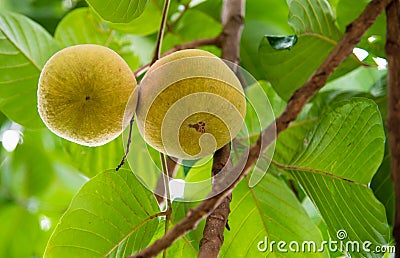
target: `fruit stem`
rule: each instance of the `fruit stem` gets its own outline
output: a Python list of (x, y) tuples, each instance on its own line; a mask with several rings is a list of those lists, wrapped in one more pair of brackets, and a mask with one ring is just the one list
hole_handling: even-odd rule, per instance
[(165, 27), (166, 25), (167, 16), (170, 4), (170, 0), (165, 0), (163, 10), (161, 22), (160, 27), (157, 38), (156, 46), (153, 58), (150, 65), (151, 65), (157, 61), (160, 58), (161, 54), (162, 39), (163, 39)]
[(117, 166), (116, 171), (117, 171), (124, 165), (127, 158), (128, 153), (129, 153), (132, 137), (132, 131), (134, 119), (134, 117), (133, 115), (131, 121), (130, 119), (129, 130), (129, 134), (127, 143), (125, 152), (123, 157), (119, 165)]
[[(162, 165), (163, 176), (165, 189), (166, 197), (166, 208), (165, 212), (166, 214), (165, 229), (165, 233), (168, 231), (170, 219), (171, 219), (172, 211), (172, 206), (170, 190), (169, 183), (169, 174), (167, 162), (167, 156), (160, 152), (160, 156)], [(166, 256), (166, 248), (163, 253), (163, 258), (167, 257)]]

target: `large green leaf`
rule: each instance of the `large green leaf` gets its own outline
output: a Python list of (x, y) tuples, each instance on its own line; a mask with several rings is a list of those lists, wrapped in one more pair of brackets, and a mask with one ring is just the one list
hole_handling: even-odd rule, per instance
[[(296, 197), (286, 184), (281, 180), (268, 173), (254, 188), (249, 188), (248, 183), (244, 181), (238, 185), (233, 192), (233, 197), (231, 205), (231, 213), (229, 217), (229, 223), (231, 230), (224, 233), (225, 239), (221, 252), (220, 257), (237, 257), (238, 253), (245, 257), (327, 257), (327, 249), (323, 252), (294, 252), (289, 250), (289, 242), (296, 241), (301, 246), (303, 241), (314, 241), (317, 247), (321, 246), (322, 236), (316, 225), (312, 221)], [(278, 251), (275, 244), (275, 249), (271, 250), (270, 245), (271, 241), (285, 241), (287, 244), (284, 248), (288, 250), (286, 253)]]
[(102, 45), (111, 48), (124, 58), (124, 59), (133, 70), (139, 67), (139, 59), (135, 54), (132, 48), (133, 43), (132, 38), (119, 33), (114, 30), (109, 28), (102, 22), (100, 18), (95, 15), (90, 8), (79, 8), (69, 13), (59, 24), (55, 33), (55, 38), (59, 41), (61, 45), (65, 47), (80, 44), (93, 44)]
[(69, 208), (60, 220), (47, 245), (45, 257), (125, 257), (145, 247), (152, 238), (157, 229), (158, 219), (150, 217), (160, 211), (151, 192), (146, 190), (130, 170), (120, 170), (119, 172), (111, 171), (103, 172), (86, 183), (74, 198)]
[[(271, 46), (269, 37), (265, 36), (260, 44), (259, 55), (266, 78), (270, 81), (276, 92), (287, 101), (294, 91), (305, 83), (315, 70), (319, 67), (335, 46), (336, 42), (324, 36), (318, 34), (308, 33), (298, 36), (297, 43), (289, 48), (277, 50)], [(358, 67), (361, 64), (353, 54), (352, 56), (344, 61), (344, 62), (329, 79), (335, 79)]]
[(86, 0), (93, 9), (102, 16), (102, 18), (108, 21), (118, 23), (125, 23), (129, 22), (135, 18), (139, 17), (143, 12), (149, 0), (122, 0), (118, 1), (108, 0)]
[(18, 123), (30, 128), (42, 127), (43, 123), (40, 119), (37, 111), (36, 96), (37, 85), (40, 72), (45, 63), (52, 54), (57, 51), (58, 47), (56, 43), (44, 29), (31, 20), (21, 15), (5, 12), (0, 12), (0, 108), (3, 113), (11, 119)]
[[(370, 241), (373, 246), (384, 245), (389, 242), (390, 234), (384, 207), (375, 197), (369, 185), (373, 176), (381, 163), (384, 151), (384, 142), (385, 138), (380, 114), (376, 105), (372, 100), (360, 98), (354, 98), (347, 101), (339, 102), (330, 107), (313, 130), (304, 140), (302, 145), (288, 167), (283, 165), (299, 181), (318, 209), (327, 225), (332, 239), (338, 240), (336, 235), (339, 230), (346, 230), (347, 236), (343, 241), (357, 241), (361, 246), (364, 241)], [(370, 253), (360, 249), (360, 253), (350, 252), (357, 257), (378, 257), (378, 254)]]

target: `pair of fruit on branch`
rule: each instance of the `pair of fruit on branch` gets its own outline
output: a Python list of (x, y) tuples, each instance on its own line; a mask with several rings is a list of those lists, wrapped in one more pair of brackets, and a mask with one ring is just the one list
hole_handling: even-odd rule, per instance
[(177, 158), (186, 159), (196, 159), (209, 155), (231, 141), (240, 132), (246, 112), (246, 100), (241, 84), (227, 64), (211, 53), (197, 49), (181, 50), (161, 58), (152, 65), (138, 86), (134, 75), (125, 61), (115, 51), (102, 46), (86, 44), (66, 48), (58, 52), (47, 61), (41, 73), (38, 88), (38, 111), (45, 125), (55, 134), (70, 141), (87, 146), (100, 146), (118, 137), (135, 114), (139, 132), (147, 143), (158, 151)]

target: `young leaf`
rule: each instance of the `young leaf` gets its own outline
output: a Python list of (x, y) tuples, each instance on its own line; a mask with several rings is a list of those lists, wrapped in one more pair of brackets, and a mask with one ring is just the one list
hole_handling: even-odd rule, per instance
[(45, 253), (45, 257), (125, 257), (145, 247), (149, 242), (156, 231), (159, 219), (151, 217), (160, 211), (151, 192), (144, 188), (131, 171), (125, 170), (119, 171), (107, 171), (99, 174), (86, 183), (72, 201), (71, 205), (60, 220), (49, 241)]
[(12, 120), (28, 128), (36, 128), (44, 126), (37, 113), (36, 95), (38, 80), (41, 70), (48, 58), (58, 50), (57, 43), (43, 28), (28, 18), (21, 15), (2, 11), (0, 13), (0, 108), (3, 113)]
[[(292, 175), (300, 182), (306, 192), (318, 209), (326, 223), (331, 236), (334, 240), (356, 241), (361, 245), (365, 240), (372, 243), (371, 249), (378, 245), (385, 245), (389, 242), (390, 234), (384, 207), (375, 197), (369, 185), (383, 158), (385, 137), (380, 114), (376, 105), (372, 100), (360, 98), (354, 98), (347, 101), (339, 102), (332, 106), (329, 112), (325, 113), (314, 129), (304, 140), (303, 144), (286, 169), (290, 170)], [(345, 230), (347, 235), (341, 239), (335, 235), (341, 230)], [(360, 255), (373, 256), (378, 255), (359, 249)], [(352, 254), (357, 253), (347, 250)]]
[(122, 0), (118, 1), (108, 0), (87, 0), (90, 6), (98, 13), (102, 16), (102, 18), (108, 21), (118, 23), (127, 23), (140, 16), (143, 12), (149, 0)]

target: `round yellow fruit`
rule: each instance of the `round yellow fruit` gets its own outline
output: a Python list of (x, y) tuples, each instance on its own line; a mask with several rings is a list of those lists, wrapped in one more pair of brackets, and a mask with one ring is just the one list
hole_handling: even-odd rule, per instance
[(57, 135), (70, 141), (87, 146), (97, 146), (102, 145), (118, 137), (126, 125), (123, 124), (125, 110), (130, 97), (137, 85), (136, 79), (126, 62), (114, 51), (106, 47), (89, 44), (68, 47), (58, 52), (47, 61), (40, 75), (37, 95), (38, 99), (38, 109), (40, 116), (47, 127)]
[(160, 59), (151, 67), (141, 82), (139, 89), (139, 97), (137, 111), (137, 121), (139, 132), (148, 144), (159, 151), (174, 157), (185, 159), (197, 159), (211, 154), (228, 143), (237, 135), (241, 128), (244, 120), (246, 109), (246, 100), (241, 84), (234, 73), (221, 59), (210, 53), (202, 50), (192, 49), (175, 52)]

